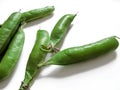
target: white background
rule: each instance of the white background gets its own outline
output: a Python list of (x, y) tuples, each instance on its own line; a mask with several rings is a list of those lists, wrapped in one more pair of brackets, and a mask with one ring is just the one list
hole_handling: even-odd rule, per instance
[[(36, 32), (39, 28), (47, 30), (50, 33), (58, 19), (62, 16), (69, 13), (78, 13), (76, 17), (72, 23), (73, 25), (68, 33), (61, 49), (63, 50), (63, 49), (74, 46), (78, 46), (99, 40), (109, 36), (115, 35), (119, 37), (120, 37), (120, 0), (0, 0), (0, 23), (2, 24), (11, 13), (15, 11), (19, 11), (20, 8), (22, 13), (23, 12), (31, 9), (40, 8), (50, 5), (54, 5), (55, 7), (55, 11), (53, 16), (48, 17), (48, 19), (43, 19), (35, 21), (30, 23), (25, 26), (24, 30), (26, 37), (23, 52), (14, 72), (10, 78), (0, 83), (0, 90), (18, 90), (19, 87), (24, 77), (25, 69), (25, 68), (29, 55), (34, 44), (35, 39), (36, 35)], [(106, 55), (87, 62), (72, 65), (66, 66), (51, 66), (44, 68), (40, 74), (36, 79), (34, 84), (32, 85), (31, 90), (120, 90), (120, 51), (120, 47), (115, 51), (117, 52), (112, 52)]]

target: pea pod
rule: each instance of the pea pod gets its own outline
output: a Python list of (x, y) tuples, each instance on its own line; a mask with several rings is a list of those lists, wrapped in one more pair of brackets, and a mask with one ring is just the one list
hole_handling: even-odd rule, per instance
[[(22, 13), (21, 22), (30, 22), (35, 20), (38, 19), (45, 17), (51, 14), (52, 14), (55, 9), (54, 6), (46, 6), (46, 7), (35, 9), (27, 11)], [(2, 25), (3, 24), (0, 24), (0, 28)]]
[(23, 31), (21, 30), (19, 30), (14, 37), (11, 42), (10, 45), (9, 45), (7, 50), (4, 56), (3, 57), (1, 62), (0, 63), (0, 81), (4, 80), (5, 79), (11, 75), (14, 69), (14, 68), (16, 65), (18, 61), (21, 54), (24, 43), (25, 36)]
[(31, 83), (31, 82), (37, 73), (38, 73), (39, 69), (37, 68), (37, 64), (44, 61), (44, 60), (46, 56), (47, 52), (43, 52), (45, 51), (41, 50), (42, 46), (41, 48), (42, 45), (47, 46), (49, 45), (50, 40), (48, 32), (44, 30), (38, 30), (37, 33), (37, 35), (35, 43), (33, 48), (30, 54), (27, 64), (26, 68), (25, 77), (21, 86), (19, 90), (26, 90), (26, 88), (30, 88), (29, 87)]
[(64, 38), (69, 29), (68, 29), (70, 26), (73, 20), (76, 15), (77, 14), (67, 14), (63, 16), (58, 20), (58, 21), (54, 27), (51, 33), (50, 38), (51, 42), (53, 47), (58, 45), (60, 42), (61, 44), (61, 42)]
[(0, 54), (4, 51), (12, 38), (17, 31), (19, 26), (21, 22), (21, 13), (19, 12), (15, 12), (11, 14), (8, 18), (3, 24), (0, 29)]
[[(95, 58), (96, 57), (100, 56), (111, 51), (116, 49), (117, 48), (119, 44), (115, 36), (111, 36), (111, 37), (106, 38), (102, 40), (98, 41), (94, 43), (89, 44), (81, 46), (69, 48), (59, 52), (52, 57), (50, 57), (52, 58), (43, 64), (44, 65), (53, 65), (51, 64), (56, 65), (67, 65), (79, 62), (84, 61)], [(39, 66), (43, 65), (41, 64), (39, 65), (37, 66)]]
[[(42, 41), (39, 37), (39, 40), (36, 40), (36, 42), (40, 42), (38, 43), (40, 44), (35, 44), (34, 48), (36, 45), (39, 47), (37, 48), (36, 49), (36, 50), (33, 48), (32, 53), (30, 55), (27, 66), (28, 70), (26, 69), (25, 79), (24, 80), (20, 88), (20, 90), (25, 90), (27, 87), (28, 89), (28, 87), (30, 83), (34, 77), (35, 74), (38, 70), (37, 66), (38, 68), (38, 63), (41, 63), (44, 61), (40, 62), (39, 60), (43, 59), (42, 58), (41, 56), (40, 58), (40, 55), (36, 55), (36, 56), (34, 54), (36, 54), (36, 51), (40, 50), (39, 49), (40, 45), (41, 44), (41, 50), (42, 51), (38, 51), (40, 52), (44, 52), (46, 56), (48, 49), (48, 45), (50, 44), (44, 45), (46, 44), (42, 44), (41, 43), (41, 42)], [(72, 23), (71, 17), (73, 20), (75, 15), (70, 14), (66, 14), (68, 15), (64, 15), (59, 21), (58, 20), (59, 24), (56, 24), (54, 30), (53, 28), (53, 32), (50, 34), (59, 34), (57, 33), (62, 32), (58, 35), (60, 36), (63, 35), (61, 36), (65, 36), (65, 32), (66, 33), (68, 29), (67, 29), (70, 25), (71, 21)], [(38, 58), (39, 58), (38, 62), (36, 62), (36, 65), (35, 63), (33, 67), (32, 64), (33, 65), (32, 63), (34, 59), (35, 60)], [(58, 36), (59, 41), (56, 42), (59, 43), (62, 41), (63, 37), (59, 38)], [(61, 27), (58, 31), (59, 26), (60, 24), (61, 26)], [(44, 34), (42, 39), (46, 36), (44, 36)], [(47, 34), (47, 39), (49, 37)], [(35, 57), (37, 56), (38, 56), (37, 58)], [(31, 67), (30, 69), (31, 65), (32, 67), (32, 69)], [(44, 57), (43, 60), (45, 57), (44, 55)], [(48, 39), (47, 41), (49, 41)], [(39, 41), (40, 40), (41, 40), (41, 41)], [(55, 47), (55, 44), (54, 45)]]
[(48, 6), (41, 8), (32, 10), (25, 12), (22, 13), (22, 21), (29, 22), (37, 19), (42, 18), (51, 14), (52, 14), (52, 13), (54, 10), (54, 6)]

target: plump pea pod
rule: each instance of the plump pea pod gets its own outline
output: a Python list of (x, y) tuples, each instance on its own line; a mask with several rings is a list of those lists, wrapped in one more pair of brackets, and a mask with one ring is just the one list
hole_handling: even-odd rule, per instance
[(15, 12), (11, 14), (8, 18), (2, 25), (0, 29), (0, 54), (4, 51), (12, 38), (18, 29), (19, 26), (21, 22), (21, 13), (19, 12)]
[[(50, 37), (52, 40), (53, 36), (53, 34), (58, 34), (59, 33), (58, 37), (54, 38), (57, 40), (57, 44), (61, 42), (67, 32), (69, 27), (75, 16), (76, 15), (71, 14), (67, 14), (65, 15), (58, 21), (53, 30), (51, 34), (52, 36)], [(33, 73), (30, 74), (27, 72), (26, 73), (26, 76), (24, 81), (23, 82), (20, 90), (25, 90), (23, 89), (28, 88), (28, 85), (26, 84), (29, 84), (33, 78), (35, 73), (39, 70), (37, 69), (38, 65), (37, 67), (38, 63), (42, 63), (43, 62), (39, 62), (39, 61), (35, 63), (37, 64), (34, 64), (35, 65), (31, 68), (28, 68), (32, 70), (29, 70), (30, 72), (31, 71)], [(32, 61), (33, 63), (33, 58), (36, 58), (35, 55), (32, 56), (34, 56), (31, 60), (31, 57), (29, 58), (28, 63), (30, 63), (30, 64), (27, 64), (27, 67), (31, 67), (33, 64), (31, 65), (30, 66), (31, 63)], [(43, 47), (43, 46), (47, 46), (48, 47), (49, 42), (46, 44), (48, 45), (42, 44), (42, 48), (41, 49), (43, 50), (40, 52), (45, 52), (43, 53), (47, 54), (46, 50), (47, 51), (46, 49), (42, 49)], [(36, 48), (35, 52), (31, 51), (34, 53), (37, 51), (38, 51), (40, 45), (37, 44), (34, 44), (38, 46), (38, 48)], [(38, 57), (37, 58), (41, 58), (38, 54)], [(53, 47), (57, 45), (55, 43)], [(29, 71), (28, 70), (26, 68), (26, 72), (27, 71)], [(31, 53), (30, 57), (32, 55)], [(48, 34), (47, 37), (48, 38)], [(48, 41), (50, 40), (46, 40)], [(36, 42), (38, 42), (37, 40)], [(40, 40), (39, 43), (40, 44)], [(34, 51), (34, 48), (33, 49)], [(36, 68), (33, 68), (34, 67)]]
[(18, 61), (22, 51), (24, 43), (25, 36), (23, 30), (22, 32), (21, 27), (19, 30), (13, 38), (9, 46), (8, 47), (8, 48), (4, 56), (3, 57), (1, 62), (0, 63), (0, 81), (4, 80), (5, 79), (11, 75), (14, 70), (15, 67)]
[(67, 14), (63, 16), (58, 20), (58, 21), (54, 27), (52, 31), (50, 37), (50, 41), (51, 39), (52, 45), (53, 47), (59, 44), (64, 38), (69, 29), (68, 29), (70, 26), (73, 20), (76, 15), (77, 14)]
[(27, 64), (25, 73), (25, 77), (23, 81), (19, 90), (27, 90), (27, 87), (28, 89), (30, 85), (34, 77), (35, 77), (39, 70), (37, 66), (39, 64), (37, 63), (43, 62), (47, 54), (48, 53), (42, 50), (42, 45), (47, 46), (49, 45), (50, 40), (48, 32), (44, 30), (38, 30), (37, 33), (36, 40), (33, 48), (30, 54)]
[(48, 6), (41, 8), (32, 10), (22, 13), (22, 21), (29, 22), (37, 19), (42, 18), (49, 15), (53, 13), (54, 9), (55, 9), (54, 6)]
[[(44, 65), (53, 65), (51, 64), (56, 65), (67, 65), (77, 63), (83, 61), (84, 61), (95, 58), (96, 57), (100, 56), (111, 51), (115, 50), (118, 46), (119, 44), (115, 36), (111, 36), (113, 37), (109, 37), (102, 40), (98, 41), (97, 42), (85, 45), (82, 46), (69, 48), (59, 52), (52, 57), (50, 57), (52, 58), (43, 64)], [(41, 64), (42, 65), (37, 65), (39, 66), (43, 65)]]

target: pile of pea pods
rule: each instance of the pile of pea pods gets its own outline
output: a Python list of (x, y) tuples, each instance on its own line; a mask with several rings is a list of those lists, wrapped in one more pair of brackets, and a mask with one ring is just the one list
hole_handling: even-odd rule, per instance
[[(30, 88), (33, 83), (33, 81), (35, 78), (39, 73), (41, 68), (46, 66), (49, 65), (68, 65), (85, 61), (90, 60), (97, 57), (105, 54), (111, 51), (113, 51), (118, 47), (119, 43), (116, 36), (111, 36), (95, 42), (81, 46), (71, 47), (60, 51), (60, 48), (58, 48), (58, 45), (62, 42), (66, 35), (72, 22), (76, 16), (76, 14), (66, 14), (62, 16), (55, 25), (49, 37), (49, 33), (45, 30), (39, 30), (37, 31), (36, 40), (34, 44), (33, 48), (29, 56), (28, 61), (26, 67), (25, 75), (20, 87), (19, 90), (26, 90), (30, 89)], [(0, 81), (2, 81), (10, 77), (10, 76), (14, 70), (17, 63), (20, 57), (24, 45), (25, 35), (23, 31), (23, 29), (24, 25), (28, 23), (37, 19), (43, 18), (47, 16), (52, 14), (55, 9), (54, 6), (47, 6), (45, 7), (28, 11), (21, 13), (20, 11), (12, 13), (0, 27), (0, 59), (1, 57), (0, 66)], [(50, 58), (49, 60), (45, 61), (46, 56), (48, 53), (52, 53), (53, 54)]]

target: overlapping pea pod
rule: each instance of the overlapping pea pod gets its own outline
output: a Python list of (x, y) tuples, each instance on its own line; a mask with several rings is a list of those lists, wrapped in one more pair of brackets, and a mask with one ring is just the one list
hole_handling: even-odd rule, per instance
[(0, 63), (0, 81), (1, 81), (5, 79), (11, 75), (14, 70), (14, 68), (16, 65), (18, 61), (22, 51), (24, 43), (25, 37), (24, 33), (22, 29), (22, 27), (20, 27), (20, 28), (16, 34), (13, 38), (8, 47)]
[(27, 11), (22, 13), (22, 21), (28, 22), (33, 21), (37, 19), (39, 19), (47, 16), (51, 14), (52, 14), (55, 9), (54, 6), (46, 6), (46, 7), (35, 9)]
[(106, 38), (96, 42), (89, 44), (81, 46), (69, 48), (59, 52), (49, 59), (48, 61), (38, 65), (38, 67), (41, 67), (45, 65), (67, 65), (77, 63), (83, 61), (89, 60), (97, 57), (107, 53), (114, 50), (118, 47), (119, 43), (117, 39), (116, 40), (116, 36), (112, 36), (107, 38)]
[[(9, 46), (10, 43), (11, 43), (12, 40), (12, 43), (16, 43), (16, 44), (19, 43), (19, 40), (21, 39), (21, 44), (17, 46), (20, 46), (22, 44), (23, 45), (24, 38), (21, 37), (20, 39), (19, 38), (17, 38), (17, 36), (19, 37), (20, 36), (19, 33), (17, 33), (17, 36), (15, 36), (17, 40), (18, 39), (18, 42), (17, 41), (15, 42), (12, 39), (13, 39), (14, 36), (18, 30), (19, 26), (21, 25), (21, 22), (29, 22), (29, 21), (33, 21), (33, 20), (39, 19), (39, 18), (45, 17), (45, 16), (50, 15), (54, 11), (54, 6), (48, 6), (43, 8), (40, 8), (40, 9), (34, 9), (34, 10), (31, 10), (23, 13), (20, 13), (20, 12), (15, 12), (13, 13), (8, 17), (8, 19), (3, 23), (3, 25), (0, 25), (1, 28), (0, 28), (0, 58), (2, 58), (3, 57), (3, 59), (1, 59), (2, 60), (0, 65), (0, 73), (2, 73), (4, 68), (9, 68), (5, 66), (8, 64), (8, 66), (10, 66), (9, 64), (11, 64), (13, 62), (13, 65), (11, 65), (11, 67), (9, 67), (11, 70), (8, 70), (8, 72), (7, 71), (4, 71), (5, 73), (4, 73), (0, 76), (0, 80), (2, 80), (2, 78), (7, 77), (9, 75), (9, 73), (11, 73), (13, 69), (13, 67), (15, 66), (16, 63), (17, 63), (17, 57), (15, 58), (15, 60), (11, 60), (11, 62), (9, 61), (9, 59), (7, 59), (8, 57), (7, 57), (7, 54), (9, 56), (7, 53), (8, 53), (8, 50), (9, 50), (9, 54), (10, 54), (10, 50), (9, 49), (10, 47), (13, 47), (11, 45)], [(20, 54), (19, 50), (22, 49), (20, 48), (18, 49), (18, 52)], [(13, 54), (11, 50), (11, 56)], [(22, 35), (22, 31), (19, 31), (19, 32), (21, 32)], [(17, 55), (14, 53), (15, 55), (14, 56)], [(15, 50), (17, 50), (16, 48)], [(16, 62), (14, 62), (16, 60)], [(6, 63), (6, 65), (4, 65)], [(6, 75), (3, 75), (6, 74)], [(9, 46), (9, 48), (8, 47)], [(12, 49), (14, 49), (12, 48)], [(7, 52), (6, 51), (7, 50)], [(15, 40), (15, 39), (14, 39)], [(22, 40), (23, 39), (23, 40)], [(8, 49), (8, 50), (7, 50)], [(16, 51), (17, 52), (17, 51)], [(12, 59), (12, 58), (11, 58)], [(7, 63), (8, 62), (8, 63)]]
[[(43, 18), (52, 14), (55, 9), (54, 6), (46, 6), (46, 7), (35, 9), (27, 11), (22, 13), (21, 22), (23, 22), (23, 21), (27, 23), (28, 22), (30, 22), (38, 19)], [(3, 24), (0, 24), (0, 28), (2, 25)]]
[(39, 70), (38, 71), (37, 65), (38, 63), (43, 62), (43, 61), (45, 58), (47, 54), (48, 53), (42, 50), (41, 51), (41, 47), (42, 45), (47, 46), (49, 45), (50, 40), (48, 32), (44, 30), (38, 30), (37, 33), (36, 40), (33, 48), (30, 54), (26, 68), (25, 75), (25, 77), (23, 81), (19, 90), (27, 90), (32, 83), (33, 78), (35, 77)]
[(17, 31), (19, 26), (21, 22), (27, 22), (32, 21), (37, 19), (42, 18), (48, 15), (52, 14), (52, 13), (54, 10), (54, 6), (45, 6), (47, 7), (31, 10), (23, 13), (17, 12), (12, 13), (8, 18), (3, 24), (2, 26), (1, 24), (0, 33), (0, 56), (1, 56), (9, 44), (12, 39), (12, 38)]
[(0, 56), (2, 54), (10, 42), (14, 35), (17, 31), (20, 25), (21, 21), (21, 16), (22, 16), (20, 12), (15, 12), (11, 14), (1, 27), (0, 30)]
[[(66, 32), (67, 34), (68, 28), (71, 24), (75, 16), (74, 14), (67, 14), (63, 16), (58, 20), (58, 21), (55, 26), (53, 30), (52, 31), (50, 39), (49, 36), (47, 32), (47, 31), (42, 30), (38, 31), (36, 41), (32, 51), (29, 57), (28, 63), (27, 63), (25, 76), (24, 81), (23, 81), (19, 90), (27, 90), (31, 85), (29, 84), (32, 84), (32, 80), (35, 78), (35, 74), (36, 76), (39, 70), (38, 67), (38, 63), (40, 63), (44, 62), (45, 57), (49, 51), (53, 51), (53, 48), (57, 46), (56, 45), (60, 43), (65, 36)], [(50, 42), (52, 42), (52, 48), (48, 45), (50, 45)], [(54, 37), (53, 35), (54, 34), (58, 37)]]

